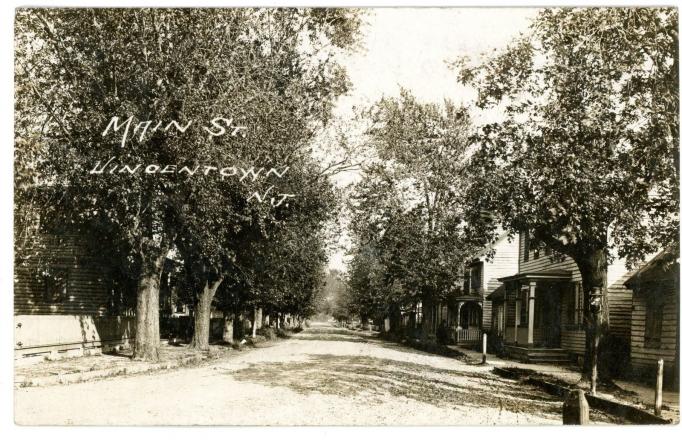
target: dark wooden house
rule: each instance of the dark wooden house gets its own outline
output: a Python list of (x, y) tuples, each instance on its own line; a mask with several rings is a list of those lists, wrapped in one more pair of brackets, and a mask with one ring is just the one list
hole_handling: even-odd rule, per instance
[(679, 264), (679, 252), (667, 250), (659, 254), (631, 276), (625, 284), (634, 291), (632, 299), (631, 362), (633, 376), (645, 382), (654, 382), (658, 359), (664, 359), (664, 383), (679, 388), (679, 310), (680, 305)]
[(75, 235), (39, 235), (31, 238), (31, 245), (23, 247), (21, 258), (15, 258), (14, 277), (14, 309), (15, 359), (31, 359), (40, 360), (46, 357), (76, 356), (110, 350), (128, 345), (134, 336), (134, 320), (131, 308), (124, 303), (122, 291), (108, 281), (103, 271), (88, 254), (81, 240)]

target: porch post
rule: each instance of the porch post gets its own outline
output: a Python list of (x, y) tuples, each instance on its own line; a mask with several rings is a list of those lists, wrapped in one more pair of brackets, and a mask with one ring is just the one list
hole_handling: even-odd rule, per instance
[(530, 281), (529, 286), (528, 311), (528, 345), (531, 346), (533, 345), (534, 321), (534, 306), (536, 281)]
[(461, 313), (461, 309), (464, 303), (462, 302), (458, 302), (457, 309), (456, 323), (455, 336), (455, 343), (459, 342), (459, 338), (461, 321), (460, 315)]
[(520, 296), (521, 290), (519, 285), (517, 283), (515, 291), (516, 298), (515, 299), (515, 318), (514, 335), (514, 339), (515, 345), (518, 344), (518, 327), (520, 323)]

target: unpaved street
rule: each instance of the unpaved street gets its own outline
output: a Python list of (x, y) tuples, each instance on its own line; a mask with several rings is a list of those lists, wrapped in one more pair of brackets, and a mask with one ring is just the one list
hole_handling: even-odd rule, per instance
[(538, 390), (491, 374), (488, 367), (467, 364), (458, 360), (428, 354), (326, 325), (317, 325), (283, 342), (199, 367), (146, 375), (116, 378), (72, 385), (17, 389), (15, 393), (15, 411), (17, 424), (149, 425), (154, 424), (188, 425), (195, 424), (245, 425), (422, 425), (561, 424), (561, 402)]

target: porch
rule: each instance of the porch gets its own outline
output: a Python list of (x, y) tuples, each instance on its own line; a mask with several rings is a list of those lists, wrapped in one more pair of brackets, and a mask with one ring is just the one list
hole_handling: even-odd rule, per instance
[(562, 349), (562, 301), (572, 288), (570, 270), (554, 270), (519, 274), (499, 279), (505, 284), (505, 293), (503, 307), (505, 317), (503, 339), (504, 348), (511, 357), (527, 362), (554, 362), (561, 363), (570, 362), (571, 358), (567, 352)]
[(510, 357), (524, 362), (533, 363), (547, 363), (568, 364), (572, 361), (568, 353), (564, 350), (560, 348), (539, 348), (515, 346), (505, 346), (505, 348)]
[(456, 321), (453, 333), (453, 339), (456, 346), (473, 347), (481, 343), (483, 333), (482, 324), (482, 298), (478, 296), (463, 296), (456, 298), (457, 303), (456, 307)]

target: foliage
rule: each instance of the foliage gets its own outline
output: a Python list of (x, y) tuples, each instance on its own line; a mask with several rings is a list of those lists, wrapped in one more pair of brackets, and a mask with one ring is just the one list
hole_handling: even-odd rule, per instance
[[(590, 372), (593, 392), (597, 382), (597, 364), (601, 373), (607, 372), (604, 351), (619, 350), (608, 345), (609, 310), (607, 288), (607, 263), (617, 257), (625, 258), (631, 267), (651, 253), (671, 245), (679, 249), (679, 110), (677, 9), (648, 8), (544, 9), (533, 22), (529, 33), (520, 37), (501, 53), (488, 56), (478, 67), (459, 60), (460, 80), (478, 89), (478, 107), (495, 111), (502, 117), (481, 127), (473, 140), (480, 148), (471, 159), (467, 219), (473, 233), (495, 239), (496, 224), (513, 233), (526, 233), (531, 247), (546, 246), (559, 255), (572, 257), (581, 272), (585, 304), (589, 304), (589, 313), (584, 314), (586, 345), (584, 372)], [(606, 343), (599, 347), (601, 336)]]
[(377, 313), (379, 304), (413, 305), (425, 298), (443, 298), (457, 290), (461, 266), (470, 255), (474, 247), (467, 238), (462, 220), (462, 190), (465, 186), (462, 164), (467, 149), (470, 123), (467, 111), (446, 101), (444, 105), (420, 104), (408, 91), (402, 90), (399, 98), (384, 98), (367, 112), (371, 123), (368, 133), (370, 144), (376, 152), (378, 160), (365, 168), (362, 181), (356, 185), (350, 206), (352, 214), (351, 230), (354, 237), (354, 257), (349, 274), (349, 285), (357, 301)]
[[(284, 226), (286, 217), (305, 211), (318, 195), (301, 192), (312, 178), (314, 166), (305, 148), (319, 128), (330, 120), (333, 103), (348, 87), (347, 77), (337, 61), (339, 50), (353, 46), (360, 13), (347, 9), (47, 9), (18, 11), (16, 22), (16, 125), (18, 212), (39, 209), (43, 223), (53, 231), (78, 230), (95, 239), (118, 271), (139, 280), (138, 297), (158, 274), (160, 260), (176, 245), (195, 279), (235, 267), (238, 249), (249, 246)], [(215, 172), (195, 175), (130, 173), (119, 170), (94, 174), (88, 171), (112, 158), (114, 164), (133, 166), (215, 166), (292, 168), (283, 179), (273, 183), (274, 177), (254, 179), (222, 178)], [(275, 191), (292, 189), (299, 199), (276, 207), (248, 199), (256, 190), (262, 195), (275, 183)], [(126, 118), (133, 117), (128, 138), (122, 140), (124, 130), (104, 130), (116, 115), (124, 127)], [(210, 136), (205, 129), (216, 116), (229, 128), (226, 135)], [(152, 121), (146, 133), (142, 121)]]
[[(503, 115), (502, 120), (482, 126), (475, 139), (480, 146), (471, 163), (470, 220), (474, 224), (483, 212), (491, 212), (506, 230), (516, 232), (529, 231), (534, 245), (544, 244), (563, 254), (579, 257), (588, 255), (595, 249), (606, 249), (609, 257), (625, 257), (632, 264), (667, 244), (679, 242), (679, 166), (678, 162), (679, 124), (677, 30), (677, 11), (673, 9), (627, 8), (545, 9), (533, 23), (530, 33), (521, 37), (502, 53), (489, 56), (481, 65), (472, 66), (460, 61), (460, 79), (477, 87), (479, 107), (495, 109)], [(483, 225), (489, 234), (493, 231), (493, 222)]]

